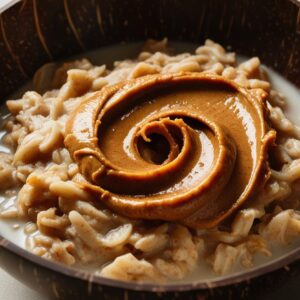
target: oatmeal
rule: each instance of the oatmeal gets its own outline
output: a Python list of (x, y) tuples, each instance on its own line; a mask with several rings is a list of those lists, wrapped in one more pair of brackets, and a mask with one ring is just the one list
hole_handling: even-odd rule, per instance
[[(234, 53), (228, 53), (219, 45), (207, 39), (204, 46), (197, 48), (194, 54), (186, 53), (175, 55), (168, 54), (166, 41), (146, 43), (145, 49), (137, 58), (116, 62), (113, 69), (109, 70), (104, 66), (95, 66), (85, 59), (61, 64), (47, 65), (39, 70), (34, 79), (38, 92), (27, 91), (21, 99), (6, 101), (11, 115), (5, 124), (4, 144), (11, 149), (11, 153), (0, 153), (0, 186), (4, 192), (18, 193), (10, 205), (0, 212), (2, 218), (19, 218), (27, 221), (28, 235), (27, 245), (29, 250), (42, 257), (69, 265), (93, 265), (96, 274), (116, 279), (136, 281), (165, 281), (183, 279), (193, 271), (201, 259), (217, 274), (227, 274), (238, 264), (245, 268), (251, 268), (256, 255), (271, 256), (270, 243), (286, 244), (300, 234), (300, 215), (298, 211), (297, 182), (300, 177), (300, 129), (284, 116), (285, 98), (272, 87), (257, 57), (238, 64)], [(44, 85), (45, 72), (52, 75)]]

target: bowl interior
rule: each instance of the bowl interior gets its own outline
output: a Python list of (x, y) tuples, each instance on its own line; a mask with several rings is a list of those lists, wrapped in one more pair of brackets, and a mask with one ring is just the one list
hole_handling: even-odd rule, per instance
[(253, 0), (237, 1), (208, 0), (204, 1), (188, 0), (183, 2), (175, 0), (161, 0), (145, 1), (133, 0), (129, 2), (102, 0), (72, 1), (72, 5), (67, 1), (57, 1), (54, 6), (51, 0), (45, 1), (26, 1), (15, 5), (1, 14), (0, 25), (0, 74), (1, 78), (0, 87), (0, 99), (4, 100), (6, 96), (31, 77), (37, 68), (48, 61), (62, 59), (81, 52), (102, 46), (127, 41), (140, 41), (149, 38), (159, 38), (167, 37), (171, 40), (190, 42), (201, 44), (205, 39), (210, 38), (227, 47), (231, 47), (235, 52), (248, 56), (258, 56), (267, 65), (273, 68), (296, 85), (300, 86), (300, 22), (298, 1), (281, 0), (251, 1)]

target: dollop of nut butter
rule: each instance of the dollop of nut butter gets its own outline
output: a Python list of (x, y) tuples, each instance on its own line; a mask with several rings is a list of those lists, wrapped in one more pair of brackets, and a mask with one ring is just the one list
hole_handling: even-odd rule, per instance
[(267, 93), (260, 90), (247, 90), (219, 76), (197, 73), (180, 73), (168, 75), (150, 75), (108, 87), (90, 95), (73, 113), (67, 122), (65, 144), (79, 168), (81, 175), (78, 180), (83, 187), (94, 192), (100, 201), (117, 213), (132, 218), (177, 221), (193, 228), (208, 228), (216, 225), (232, 213), (246, 201), (250, 201), (269, 174), (267, 159), (267, 152), (275, 137), (275, 132), (268, 128), (266, 102)]

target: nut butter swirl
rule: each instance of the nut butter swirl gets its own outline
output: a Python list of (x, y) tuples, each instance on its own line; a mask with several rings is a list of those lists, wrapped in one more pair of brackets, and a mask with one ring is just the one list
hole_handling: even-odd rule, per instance
[(265, 106), (266, 93), (259, 90), (248, 90), (218, 76), (198, 73), (180, 73), (168, 75), (152, 75), (129, 81), (105, 88), (89, 96), (73, 113), (67, 122), (65, 144), (78, 166), (83, 179), (79, 180), (83, 187), (93, 191), (101, 202), (119, 214), (133, 218), (178, 221), (192, 228), (208, 228), (216, 225), (253, 196), (261, 184), (268, 175), (267, 152), (275, 137), (275, 132), (269, 129), (266, 121), (267, 113)]

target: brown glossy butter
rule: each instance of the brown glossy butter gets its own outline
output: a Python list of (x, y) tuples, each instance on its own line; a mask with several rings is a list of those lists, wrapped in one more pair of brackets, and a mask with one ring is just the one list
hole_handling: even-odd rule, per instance
[(82, 177), (79, 181), (82, 186), (94, 192), (100, 201), (117, 213), (133, 218), (178, 221), (194, 228), (206, 228), (214, 226), (232, 213), (246, 201), (250, 201), (260, 185), (268, 175), (267, 150), (275, 138), (275, 132), (268, 129), (265, 102), (267, 94), (261, 90), (248, 90), (218, 76), (198, 73), (181, 73), (169, 75), (152, 75), (121, 83), (104, 89), (91, 95), (76, 109), (67, 122), (65, 144), (79, 167)]

